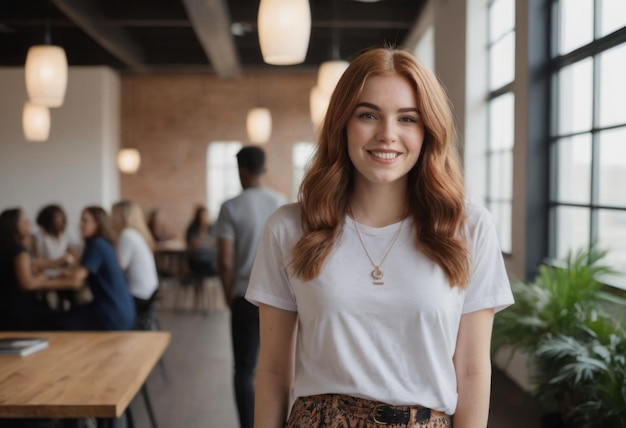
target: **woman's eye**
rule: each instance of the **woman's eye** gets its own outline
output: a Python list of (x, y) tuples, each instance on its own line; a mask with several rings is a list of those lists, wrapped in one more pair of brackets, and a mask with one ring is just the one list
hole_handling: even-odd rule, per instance
[(416, 123), (417, 121), (417, 119), (413, 117), (407, 116), (403, 116), (405, 117), (401, 117), (400, 120), (401, 122)]
[(358, 116), (359, 118), (370, 119), (376, 119), (376, 116), (370, 113), (365, 112), (367, 113), (362, 113)]

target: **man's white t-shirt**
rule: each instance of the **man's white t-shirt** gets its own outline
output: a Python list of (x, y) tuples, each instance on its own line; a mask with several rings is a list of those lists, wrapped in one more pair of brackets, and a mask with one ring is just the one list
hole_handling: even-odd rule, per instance
[(295, 376), (292, 392), (292, 401), (301, 396), (331, 393), (344, 394), (379, 401), (394, 405), (420, 405), (454, 415), (458, 396), (453, 359), (460, 320), (463, 314), (488, 308), (500, 310), (514, 302), (491, 215), (483, 208), (468, 203), (466, 229), (472, 261), (471, 283), (466, 288), (450, 287), (441, 268), (415, 248), (413, 218), (381, 228), (358, 225), (365, 244), (374, 261), (379, 262), (400, 226), (402, 230), (382, 266), (384, 285), (374, 285), (371, 275), (373, 268), (359, 240), (353, 220), (346, 218), (343, 230), (318, 277), (308, 283), (292, 275), (289, 268), (291, 250), (301, 235), (300, 210), (296, 203), (279, 208), (268, 220), (252, 272), (246, 298), (255, 304), (263, 303), (285, 310), (298, 312), (298, 329)]
[(158, 277), (153, 253), (142, 235), (136, 230), (132, 228), (127, 228), (122, 231), (117, 244), (117, 253), (119, 262), (126, 275), (130, 287), (130, 291), (133, 297), (148, 300), (152, 295), (158, 286)]
[(247, 290), (250, 274), (265, 222), (272, 213), (280, 206), (286, 203), (286, 197), (270, 189), (261, 187), (249, 187), (237, 196), (223, 203), (215, 227), (215, 235), (219, 238), (234, 241), (234, 281), (231, 298), (243, 297)]

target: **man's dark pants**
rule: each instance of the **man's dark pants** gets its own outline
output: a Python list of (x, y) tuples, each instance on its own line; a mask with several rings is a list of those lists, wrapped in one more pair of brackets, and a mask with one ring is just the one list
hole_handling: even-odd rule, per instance
[(231, 309), (231, 328), (234, 358), (235, 365), (234, 382), (235, 395), (241, 428), (253, 428), (254, 422), (254, 394), (255, 371), (258, 359), (259, 345), (259, 314), (258, 307), (250, 303), (242, 297), (234, 297)]

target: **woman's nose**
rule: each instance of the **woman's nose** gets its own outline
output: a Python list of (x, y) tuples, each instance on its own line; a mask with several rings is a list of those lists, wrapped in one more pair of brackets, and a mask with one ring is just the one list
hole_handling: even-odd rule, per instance
[(386, 143), (387, 144), (395, 142), (397, 139), (397, 124), (395, 120), (389, 119), (384, 119), (386, 120), (381, 120), (379, 126), (376, 137), (378, 142)]

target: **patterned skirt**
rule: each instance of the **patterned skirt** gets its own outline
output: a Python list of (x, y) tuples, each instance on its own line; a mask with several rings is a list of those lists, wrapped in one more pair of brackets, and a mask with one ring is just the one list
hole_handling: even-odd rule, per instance
[(452, 427), (451, 417), (444, 413), (419, 406), (392, 406), (380, 402), (339, 394), (325, 394), (305, 397), (300, 397), (295, 401), (286, 425), (287, 428), (354, 428), (395, 427), (418, 428), (448, 428)]

